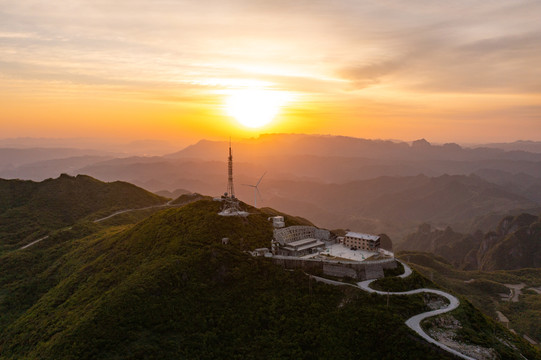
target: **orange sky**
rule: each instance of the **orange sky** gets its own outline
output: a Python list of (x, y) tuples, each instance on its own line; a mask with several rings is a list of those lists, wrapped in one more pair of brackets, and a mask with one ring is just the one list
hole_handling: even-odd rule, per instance
[[(524, 139), (541, 140), (541, 15), (541, 2), (503, 0), (478, 2), (458, 0), (450, 4), (425, 0), (368, 2), (303, 0), (295, 1), (230, 0), (189, 2), (158, 1), (5, 1), (0, 0), (0, 110), (1, 137), (100, 137), (123, 140), (158, 139), (188, 143), (203, 138), (245, 137), (270, 132), (337, 134), (360, 137), (411, 140), (423, 137), (435, 142), (491, 142)], [(263, 89), (287, 93), (289, 99), (269, 125), (254, 130), (241, 125), (227, 114), (224, 104), (229, 93), (247, 89)]]

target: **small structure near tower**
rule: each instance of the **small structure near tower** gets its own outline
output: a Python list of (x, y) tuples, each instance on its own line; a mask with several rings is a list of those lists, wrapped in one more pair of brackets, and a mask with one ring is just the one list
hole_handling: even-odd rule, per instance
[(283, 216), (275, 216), (273, 217), (269, 217), (268, 219), (269, 221), (272, 220), (274, 229), (275, 228), (281, 228), (285, 227), (285, 223), (284, 218)]
[(249, 213), (240, 209), (239, 200), (235, 196), (234, 192), (233, 177), (233, 160), (231, 148), (231, 139), (229, 145), (228, 168), (228, 179), (227, 190), (221, 198), (223, 205), (222, 210), (218, 214), (222, 216), (242, 216), (244, 217), (249, 215)]

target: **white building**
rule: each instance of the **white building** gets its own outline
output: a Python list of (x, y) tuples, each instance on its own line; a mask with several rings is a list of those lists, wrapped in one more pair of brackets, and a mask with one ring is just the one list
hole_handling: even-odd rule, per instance
[(274, 239), (282, 245), (295, 241), (310, 238), (328, 241), (330, 238), (330, 232), (327, 230), (317, 228), (313, 226), (289, 226), (289, 227), (278, 229), (274, 229), (273, 233), (274, 235)]
[(328, 241), (330, 237), (330, 232), (327, 230), (321, 229), (311, 226), (292, 226), (284, 228), (274, 228), (273, 250), (279, 255), (294, 256), (301, 256), (318, 252), (323, 250), (326, 247), (324, 241)]
[(325, 247), (325, 243), (320, 240), (311, 238), (308, 238), (287, 243), (286, 246), (279, 248), (279, 254), (289, 256), (301, 256), (313, 253), (322, 251)]
[(285, 225), (284, 217), (282, 216), (276, 216), (272, 217), (272, 219), (274, 228), (283, 228)]
[(355, 249), (359, 249), (377, 252), (380, 246), (380, 237), (376, 235), (364, 234), (365, 233), (348, 232), (344, 238), (344, 245), (351, 248)]

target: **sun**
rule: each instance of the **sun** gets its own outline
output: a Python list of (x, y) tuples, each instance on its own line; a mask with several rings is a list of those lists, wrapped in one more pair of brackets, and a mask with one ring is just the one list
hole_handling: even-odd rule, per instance
[(271, 122), (279, 112), (281, 107), (286, 103), (288, 96), (283, 92), (270, 90), (256, 89), (247, 89), (245, 90), (239, 90), (235, 91), (227, 98), (225, 106), (228, 115), (233, 117), (241, 124), (247, 127), (254, 128), (259, 128)]

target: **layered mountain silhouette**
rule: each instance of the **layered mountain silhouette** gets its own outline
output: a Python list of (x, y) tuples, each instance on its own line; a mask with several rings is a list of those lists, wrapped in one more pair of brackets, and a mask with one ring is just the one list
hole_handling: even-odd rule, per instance
[[(258, 203), (312, 219), (316, 224), (331, 228), (349, 228), (353, 230), (389, 234), (395, 243), (426, 221), (438, 227), (450, 225), (456, 231), (469, 232), (478, 229), (486, 231), (495, 226), (503, 215), (541, 211), (541, 154), (519, 150), (508, 151), (487, 147), (467, 148), (454, 144), (434, 145), (423, 139), (408, 143), (402, 141), (370, 140), (339, 136), (272, 134), (233, 143), (236, 184), (250, 184), (256, 182), (263, 173), (268, 172), (260, 188), (263, 197)], [(103, 181), (127, 181), (150, 191), (173, 195), (175, 190), (216, 195), (223, 193), (226, 187), (226, 159), (228, 142), (203, 140), (178, 152), (163, 156), (103, 159), (94, 162), (88, 157), (75, 159), (66, 153), (65, 158), (15, 166), (0, 168), (0, 176), (40, 180), (54, 176), (65, 166), (67, 174), (87, 174)], [(248, 202), (254, 197), (250, 188), (236, 185), (237, 197)]]
[(502, 218), (497, 227), (485, 233), (480, 231), (470, 234), (461, 234), (448, 227), (444, 230), (434, 229), (428, 224), (421, 225), (416, 232), (408, 235), (399, 247), (405, 250), (430, 252), (442, 257), (459, 268), (469, 270), (482, 270), (486, 271), (519, 269), (526, 268), (541, 268), (541, 219), (534, 215), (524, 213), (516, 216), (509, 216)]

